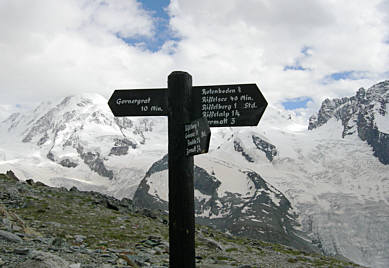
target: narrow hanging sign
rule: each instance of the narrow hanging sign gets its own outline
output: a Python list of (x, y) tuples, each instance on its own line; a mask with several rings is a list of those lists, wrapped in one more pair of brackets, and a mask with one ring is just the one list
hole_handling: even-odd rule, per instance
[(207, 153), (209, 148), (211, 133), (208, 123), (206, 118), (202, 117), (202, 118), (195, 120), (188, 124), (185, 124), (185, 135), (186, 145), (185, 152), (186, 156), (191, 156), (199, 154)]

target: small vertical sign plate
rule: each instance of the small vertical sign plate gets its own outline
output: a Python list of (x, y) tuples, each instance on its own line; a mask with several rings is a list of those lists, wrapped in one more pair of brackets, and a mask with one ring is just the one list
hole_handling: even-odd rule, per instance
[(207, 153), (209, 148), (211, 134), (207, 119), (203, 117), (202, 118), (195, 120), (188, 124), (185, 124), (185, 135), (186, 145), (185, 152), (186, 156), (191, 156), (199, 154)]

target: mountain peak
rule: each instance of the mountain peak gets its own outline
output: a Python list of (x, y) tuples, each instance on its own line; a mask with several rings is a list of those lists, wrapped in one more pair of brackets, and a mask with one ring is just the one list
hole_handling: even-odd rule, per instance
[(318, 114), (310, 117), (308, 129), (312, 130), (326, 124), (331, 118), (342, 122), (343, 129), (342, 136), (343, 138), (349, 135), (357, 134), (363, 140), (373, 147), (374, 154), (383, 164), (389, 164), (389, 101), (389, 80), (375, 84), (366, 91), (364, 88), (360, 88), (357, 92), (355, 96), (338, 99), (328, 99), (324, 100)]
[(107, 101), (104, 97), (99, 94), (93, 93), (81, 93), (83, 94), (71, 95), (66, 97), (55, 107), (59, 110), (66, 109), (72, 109), (77, 110), (95, 106), (97, 107), (102, 106), (107, 106)]

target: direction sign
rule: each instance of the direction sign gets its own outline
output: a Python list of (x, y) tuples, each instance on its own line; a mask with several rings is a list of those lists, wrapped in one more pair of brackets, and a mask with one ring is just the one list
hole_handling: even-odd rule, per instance
[(191, 156), (199, 154), (207, 153), (209, 148), (211, 133), (207, 120), (204, 117), (199, 119), (195, 120), (188, 124), (185, 124), (185, 135), (186, 145), (185, 152), (186, 156)]
[(108, 102), (108, 104), (114, 115), (115, 116), (165, 116), (168, 114), (167, 95), (167, 89), (135, 89), (133, 90), (115, 90)]
[(193, 87), (192, 96), (194, 110), (195, 116), (207, 118), (210, 127), (256, 126), (261, 118), (268, 104), (256, 84), (239, 84), (235, 85), (226, 85), (204, 86), (199, 86)]

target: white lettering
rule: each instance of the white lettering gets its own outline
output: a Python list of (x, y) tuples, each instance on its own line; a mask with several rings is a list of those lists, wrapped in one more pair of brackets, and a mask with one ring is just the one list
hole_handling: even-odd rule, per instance
[(134, 105), (149, 104), (151, 100), (151, 98), (149, 97), (145, 99), (120, 99), (120, 98), (116, 100), (116, 104), (119, 105), (127, 105), (136, 104)]

